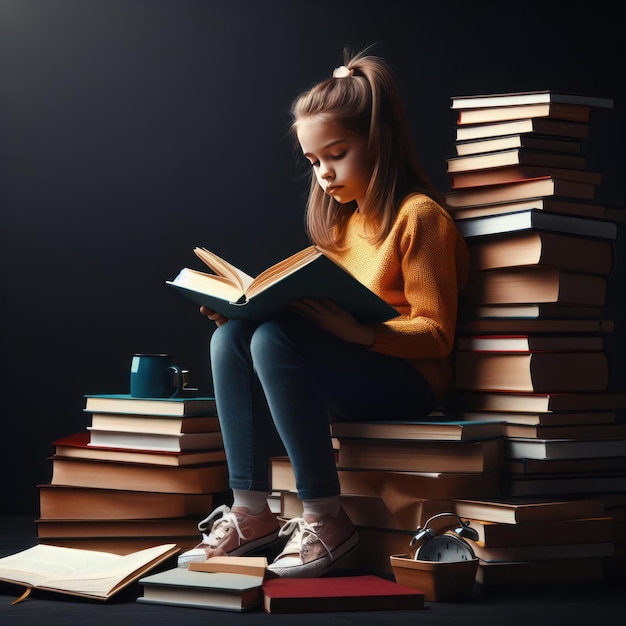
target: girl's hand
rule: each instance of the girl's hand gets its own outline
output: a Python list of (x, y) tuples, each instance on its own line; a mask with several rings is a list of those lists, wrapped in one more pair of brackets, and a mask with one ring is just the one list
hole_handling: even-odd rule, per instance
[(375, 341), (375, 330), (370, 326), (361, 323), (350, 313), (330, 300), (303, 299), (291, 303), (291, 310), (305, 318), (335, 336), (346, 341), (371, 347)]
[(214, 322), (218, 327), (230, 320), (226, 317), (219, 313), (204, 306), (200, 306), (200, 313), (204, 315)]

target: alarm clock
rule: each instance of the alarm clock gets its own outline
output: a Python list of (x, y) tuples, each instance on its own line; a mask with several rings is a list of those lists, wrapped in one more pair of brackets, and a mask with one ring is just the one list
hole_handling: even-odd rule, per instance
[[(476, 558), (471, 546), (465, 539), (478, 540), (478, 534), (476, 530), (470, 527), (469, 521), (463, 522), (459, 516), (453, 513), (440, 513), (429, 518), (424, 526), (418, 529), (416, 534), (410, 541), (410, 547), (417, 546), (414, 556), (415, 560), (443, 562), (470, 561)], [(448, 516), (457, 519), (458, 526), (452, 529), (448, 528), (439, 534), (430, 526), (432, 521)]]
[[(410, 542), (410, 547), (416, 549), (412, 558), (409, 554), (390, 555), (390, 562), (397, 582), (421, 590), (426, 601), (443, 602), (468, 601), (472, 599), (474, 583), (479, 561), (466, 539), (478, 540), (478, 532), (470, 526), (469, 522), (463, 522), (455, 513), (441, 513), (431, 517), (417, 532)], [(440, 526), (437, 531), (429, 526), (432, 521), (447, 517), (454, 518), (457, 524)]]

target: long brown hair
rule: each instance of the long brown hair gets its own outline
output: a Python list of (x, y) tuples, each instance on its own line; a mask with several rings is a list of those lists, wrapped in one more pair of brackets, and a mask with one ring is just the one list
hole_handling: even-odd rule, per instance
[[(368, 55), (364, 51), (352, 56), (347, 50), (344, 54), (344, 66), (336, 75), (317, 84), (297, 97), (292, 106), (292, 129), (296, 131), (299, 121), (312, 117), (334, 123), (367, 138), (371, 175), (364, 206), (359, 206), (372, 242), (377, 243), (383, 240), (390, 231), (397, 215), (399, 199), (413, 191), (421, 191), (438, 200), (437, 195), (421, 164), (411, 138), (406, 117), (395, 79), (388, 64), (380, 57)], [(325, 248), (336, 249), (347, 220), (355, 209), (354, 203), (341, 205), (322, 190), (312, 172), (306, 215), (306, 225), (309, 236), (314, 243)]]

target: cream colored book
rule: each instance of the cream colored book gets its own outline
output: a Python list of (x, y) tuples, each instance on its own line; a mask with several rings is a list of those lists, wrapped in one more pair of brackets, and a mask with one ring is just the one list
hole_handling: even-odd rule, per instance
[(242, 574), (256, 576), (263, 576), (267, 573), (268, 562), (266, 557), (260, 556), (214, 556), (202, 562), (193, 562), (189, 563), (188, 569), (195, 571), (199, 571), (215, 573), (229, 573)]
[(41, 544), (0, 559), (0, 580), (26, 587), (26, 591), (13, 604), (27, 598), (32, 588), (100, 600), (107, 600), (121, 590), (176, 553), (180, 549), (174, 544), (158, 545), (126, 555)]

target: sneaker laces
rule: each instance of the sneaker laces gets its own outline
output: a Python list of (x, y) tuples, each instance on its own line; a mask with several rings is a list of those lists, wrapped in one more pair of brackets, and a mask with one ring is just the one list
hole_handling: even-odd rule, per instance
[(291, 533), (291, 536), (278, 558), (290, 554), (296, 554), (301, 555), (304, 546), (319, 541), (332, 560), (333, 556), (332, 553), (325, 542), (318, 535), (315, 526), (319, 526), (319, 523), (310, 523), (300, 516), (299, 518), (294, 518), (286, 522), (279, 531), (279, 536), (283, 536)]
[[(244, 540), (245, 538), (239, 526), (239, 522), (236, 516), (227, 505), (222, 505), (217, 508), (208, 516), (198, 523), (198, 528), (202, 534), (202, 544), (206, 544), (213, 549), (217, 548), (224, 537), (229, 530), (234, 527), (240, 539)], [(209, 528), (210, 522), (217, 517), (221, 513), (221, 518), (214, 522), (209, 533), (204, 532)]]

